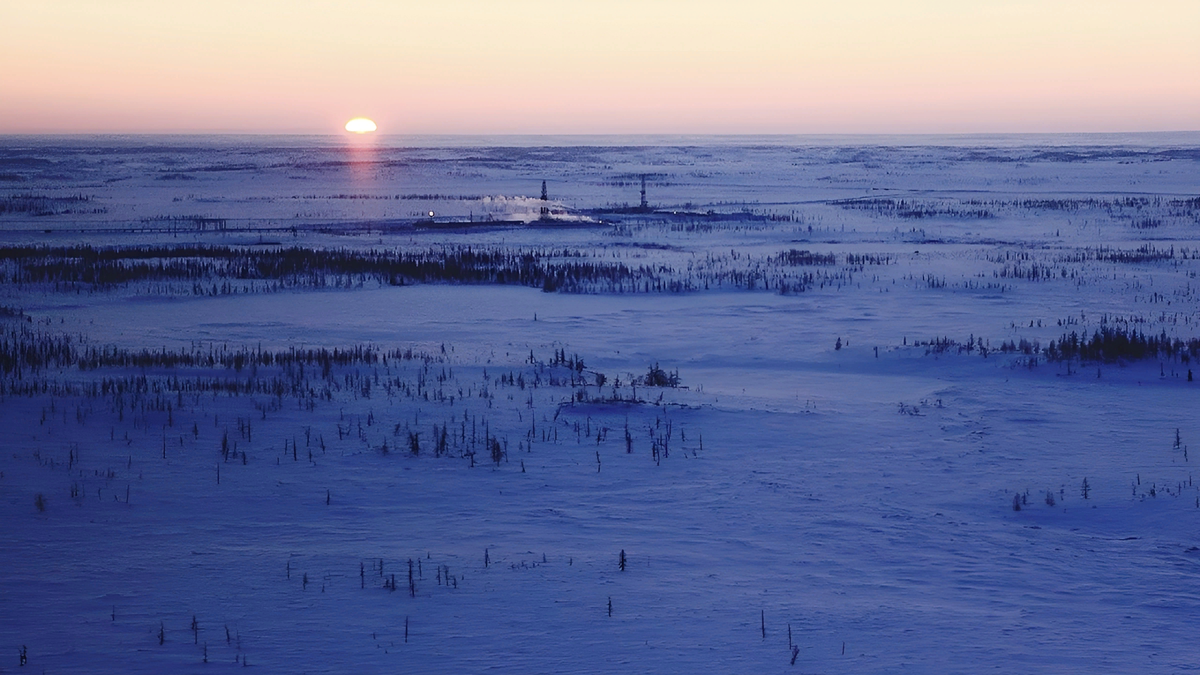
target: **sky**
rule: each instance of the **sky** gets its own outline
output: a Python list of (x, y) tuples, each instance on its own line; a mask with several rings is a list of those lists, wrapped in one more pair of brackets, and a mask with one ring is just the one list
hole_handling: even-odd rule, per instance
[(372, 117), (385, 134), (567, 134), (698, 133), (743, 134), (1135, 132), (1200, 130), (1200, 3), (1195, 0), (736, 0), (0, 0), (0, 133), (337, 133), (352, 116)]

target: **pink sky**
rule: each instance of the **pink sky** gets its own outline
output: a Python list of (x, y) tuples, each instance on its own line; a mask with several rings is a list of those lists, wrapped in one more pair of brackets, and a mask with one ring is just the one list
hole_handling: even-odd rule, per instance
[(367, 115), (387, 134), (520, 133), (927, 133), (1200, 130), (1200, 4), (1194, 0), (1126, 1), (1094, 0), (851, 0), (824, 2), (677, 0), (443, 0), (439, 2), (283, 0), (269, 1), (48, 0), (0, 3), (0, 133), (91, 132), (272, 132), (337, 133), (348, 118)]

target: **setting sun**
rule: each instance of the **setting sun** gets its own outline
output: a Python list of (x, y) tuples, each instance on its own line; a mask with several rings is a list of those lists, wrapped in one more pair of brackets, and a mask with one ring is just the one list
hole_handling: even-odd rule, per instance
[(345, 130), (351, 132), (360, 134), (373, 132), (377, 130), (377, 125), (370, 119), (361, 117), (352, 119), (346, 123)]

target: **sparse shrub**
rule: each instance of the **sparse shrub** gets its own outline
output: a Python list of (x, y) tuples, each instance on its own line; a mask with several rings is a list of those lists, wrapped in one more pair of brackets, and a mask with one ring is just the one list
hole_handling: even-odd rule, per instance
[(498, 466), (499, 466), (504, 457), (504, 451), (498, 439), (493, 437), (488, 441), (490, 455), (493, 462)]
[(662, 369), (657, 362), (649, 368), (647, 374), (642, 378), (641, 383), (646, 386), (659, 387), (679, 387), (679, 381), (678, 371), (668, 373)]

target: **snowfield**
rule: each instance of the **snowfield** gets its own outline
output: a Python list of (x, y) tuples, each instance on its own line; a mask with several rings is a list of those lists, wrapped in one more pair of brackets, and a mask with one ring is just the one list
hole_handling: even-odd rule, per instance
[(0, 672), (189, 673), (233, 671), (316, 673), (760, 673), (1193, 672), (1200, 669), (1200, 486), (1191, 455), (1200, 463), (1200, 341), (1200, 136), (879, 139), (449, 139), (352, 145), (316, 138), (0, 138)]

